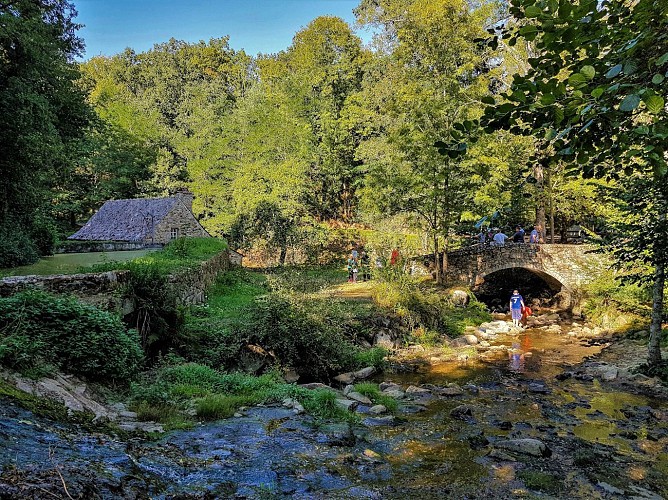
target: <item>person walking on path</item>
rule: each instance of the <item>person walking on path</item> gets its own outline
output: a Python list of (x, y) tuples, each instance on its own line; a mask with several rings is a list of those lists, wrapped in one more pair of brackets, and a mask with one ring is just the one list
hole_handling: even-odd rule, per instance
[(520, 327), (520, 322), (522, 318), (522, 314), (525, 306), (523, 299), (523, 297), (519, 294), (518, 290), (514, 290), (509, 303), (514, 327)]
[(366, 251), (362, 250), (360, 256), (360, 265), (362, 274), (361, 277), (362, 281), (367, 281), (371, 279), (370, 266), (370, 260), (369, 256)]
[(493, 238), (494, 244), (498, 246), (503, 246), (508, 238), (508, 236), (503, 233), (501, 229), (502, 228), (499, 228)]
[(352, 252), (351, 255), (347, 262), (348, 278), (348, 282), (354, 283), (357, 281), (358, 265), (357, 259), (353, 257)]

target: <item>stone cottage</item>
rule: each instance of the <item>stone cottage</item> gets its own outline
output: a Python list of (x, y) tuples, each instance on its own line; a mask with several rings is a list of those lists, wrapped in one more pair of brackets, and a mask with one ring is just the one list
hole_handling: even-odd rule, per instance
[(67, 239), (71, 240), (91, 242), (95, 241), (124, 242), (142, 246), (163, 245), (180, 237), (207, 237), (211, 236), (200, 224), (192, 213), (192, 204), (194, 196), (186, 189), (181, 189), (174, 196), (161, 198), (110, 200), (104, 203), (97, 213), (78, 231)]

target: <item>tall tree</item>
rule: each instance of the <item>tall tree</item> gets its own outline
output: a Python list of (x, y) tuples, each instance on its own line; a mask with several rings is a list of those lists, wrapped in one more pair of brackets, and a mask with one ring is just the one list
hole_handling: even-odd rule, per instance
[(355, 128), (356, 123), (349, 118), (347, 110), (348, 101), (360, 90), (366, 62), (371, 55), (362, 48), (361, 41), (346, 22), (336, 17), (323, 16), (316, 19), (295, 35), (292, 45), (281, 58), (285, 63), (284, 85), (299, 103), (298, 113), (309, 122), (316, 155), (309, 171), (310, 195), (304, 201), (310, 208), (311, 213), (319, 219), (338, 219), (352, 221), (357, 203), (355, 191), (361, 179), (360, 162), (355, 156), (360, 137)]
[(43, 251), (49, 248), (49, 234), (40, 227), (49, 216), (48, 204), (52, 182), (67, 166), (92, 117), (82, 89), (76, 84), (79, 74), (71, 59), (82, 50), (82, 43), (76, 34), (77, 25), (73, 22), (76, 12), (72, 4), (65, 0), (13, 0), (0, 3), (0, 172), (0, 227), (7, 228), (0, 238), (5, 238), (5, 233), (27, 232), (32, 241), (38, 240)]
[(501, 126), (541, 137), (556, 161), (568, 161), (571, 169), (589, 176), (621, 178), (626, 189), (626, 206), (642, 215), (644, 233), (653, 235), (652, 239), (627, 237), (619, 240), (616, 253), (619, 258), (649, 264), (653, 270), (647, 278), (654, 284), (648, 359), (650, 366), (661, 363), (660, 341), (664, 302), (665, 276), (668, 263), (668, 170), (667, 158), (668, 116), (665, 103), (668, 96), (668, 12), (664, 0), (583, 0), (567, 2), (554, 0), (511, 0), (511, 13), (522, 23), (504, 35), (511, 45), (521, 38), (534, 41), (539, 55), (530, 59), (531, 69), (527, 75), (515, 78), (505, 98), (510, 101), (486, 110), (492, 127)]
[[(440, 280), (440, 243), (444, 242), (444, 260), (450, 241), (450, 232), (471, 203), (475, 164), (462, 161), (465, 146), (464, 137), (468, 135), (472, 119), (476, 119), (482, 111), (480, 99), (489, 92), (489, 51), (477, 43), (494, 11), (488, 5), (472, 9), (465, 0), (383, 0), (363, 2), (357, 13), (361, 20), (382, 27), (382, 40), (376, 41), (384, 50), (379, 56), (384, 68), (375, 71), (379, 81), (369, 81), (366, 99), (370, 110), (377, 115), (376, 127), (359, 151), (370, 169), (366, 191), (371, 197), (375, 192), (379, 207), (386, 212), (409, 212), (417, 215), (432, 238), (438, 276)], [(468, 128), (460, 127), (459, 122), (467, 122)]]

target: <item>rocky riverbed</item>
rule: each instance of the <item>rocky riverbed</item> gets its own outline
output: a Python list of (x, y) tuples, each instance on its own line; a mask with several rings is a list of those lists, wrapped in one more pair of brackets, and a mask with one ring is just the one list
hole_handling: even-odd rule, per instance
[(323, 424), (300, 412), (297, 401), (285, 401), (274, 407), (248, 407), (232, 418), (183, 431), (172, 431), (153, 441), (142, 438), (119, 440), (42, 419), (18, 407), (5, 404), (0, 408), (0, 498), (427, 498), (668, 498), (668, 404), (664, 390), (655, 380), (633, 374), (629, 368), (645, 355), (640, 342), (616, 343), (602, 332), (562, 317), (542, 315), (526, 330), (512, 330), (503, 317), (469, 332), (447, 349), (410, 349), (395, 364), (412, 370), (375, 376), (381, 390), (400, 402), (395, 415), (368, 404), (353, 394), (346, 378), (340, 379), (340, 400), (354, 401), (349, 408), (359, 414), (359, 424)]

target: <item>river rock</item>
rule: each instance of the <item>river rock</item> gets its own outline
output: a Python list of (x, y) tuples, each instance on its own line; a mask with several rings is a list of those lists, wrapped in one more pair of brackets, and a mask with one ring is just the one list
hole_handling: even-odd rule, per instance
[(336, 399), (336, 404), (341, 408), (348, 411), (354, 411), (357, 406), (358, 406), (359, 402), (354, 400), (348, 399)]
[(405, 395), (404, 391), (399, 389), (387, 389), (381, 392), (383, 393), (381, 394), (391, 397), (395, 399), (402, 399), (406, 396)]
[(354, 374), (351, 372), (347, 372), (334, 377), (334, 380), (344, 385), (349, 385), (353, 383), (355, 379)]
[(521, 439), (512, 439), (503, 441), (499, 441), (494, 444), (495, 447), (514, 452), (540, 457), (547, 457), (551, 456), (551, 450), (541, 440), (530, 438), (523, 438)]
[(365, 379), (376, 373), (376, 371), (375, 367), (370, 366), (372, 367), (367, 367), (357, 371), (353, 373), (353, 376), (357, 379)]
[(479, 343), (478, 339), (475, 335), (469, 334), (467, 335), (463, 335), (463, 337), (468, 345), (475, 345)]
[(490, 339), (490, 334), (484, 331), (477, 330), (474, 334), (475, 335), (476, 335), (479, 340), (486, 340)]
[(616, 366), (612, 365), (601, 365), (595, 370), (596, 376), (600, 377), (601, 380), (606, 381), (610, 381), (615, 380), (618, 376), (619, 370)]
[(118, 424), (118, 427), (123, 430), (130, 432), (134, 432), (139, 431), (149, 433), (163, 433), (164, 431), (163, 426), (154, 422), (138, 422), (134, 421), (132, 422), (125, 422)]
[(456, 407), (450, 411), (450, 416), (457, 419), (462, 420), (467, 420), (474, 415), (471, 407), (467, 405), (461, 405)]
[(379, 331), (375, 336), (374, 341), (374, 345), (387, 349), (394, 349), (398, 345), (396, 340), (392, 338), (390, 334), (384, 331)]
[(605, 482), (599, 482), (598, 481), (597, 486), (605, 492), (609, 494), (616, 495), (623, 495), (624, 491), (609, 484)]
[(343, 390), (343, 394), (346, 396), (350, 393), (354, 391), (354, 386), (352, 385), (346, 385), (344, 389)]
[(479, 392), (479, 388), (475, 385), (470, 383), (463, 386), (462, 389), (471, 394), (477, 395)]
[(463, 307), (467, 305), (469, 301), (469, 296), (467, 292), (463, 290), (453, 290), (450, 294), (450, 299), (453, 305)]
[(299, 379), (300, 377), (298, 373), (293, 369), (288, 369), (284, 371), (283, 375), (283, 379), (284, 379), (286, 383), (296, 383)]
[(401, 389), (401, 386), (393, 382), (387, 382), (385, 381), (379, 384), (379, 389), (381, 392), (391, 388), (394, 389)]
[(347, 394), (348, 398), (359, 402), (360, 403), (367, 405), (371, 405), (372, 401), (367, 397), (360, 393), (355, 391), (352, 391)]
[(545, 384), (540, 382), (530, 382), (528, 385), (528, 391), (532, 393), (539, 394), (547, 394), (551, 392), (550, 388)]
[(44, 378), (36, 381), (23, 378), (17, 375), (13, 375), (9, 377), (11, 381), (18, 389), (30, 394), (55, 400), (63, 404), (68, 410), (80, 412), (87, 411), (94, 414), (96, 420), (103, 418), (110, 418), (115, 417), (114, 412), (109, 410), (87, 395), (87, 388), (86, 384), (75, 377), (68, 375), (57, 374), (54, 378)]
[(298, 402), (295, 401), (293, 405), (293, 410), (295, 414), (300, 414), (305, 412), (305, 410), (303, 406)]
[(459, 347), (464, 347), (469, 345), (465, 337), (461, 336), (452, 340), (450, 344), (451, 346), (456, 348)]
[(663, 500), (665, 498), (651, 491), (636, 485), (630, 484), (627, 489), (636, 494), (630, 497), (633, 500)]
[(299, 386), (309, 390), (324, 389), (333, 391), (335, 390), (331, 387), (327, 385), (322, 383), (315, 382), (313, 383), (300, 384)]
[(407, 394), (424, 394), (432, 392), (428, 389), (411, 385), (405, 390), (406, 395)]
[(448, 386), (441, 389), (440, 389), (439, 393), (440, 395), (449, 396), (459, 396), (463, 394), (464, 392), (462, 388), (458, 385), (453, 383), (454, 384), (449, 384)]
[(396, 425), (396, 421), (395, 417), (391, 415), (376, 417), (371, 417), (364, 419), (362, 423), (367, 426), (371, 427), (378, 426), (389, 426)]
[(384, 413), (388, 410), (387, 409), (384, 405), (374, 405), (369, 409), (369, 413), (376, 415)]

